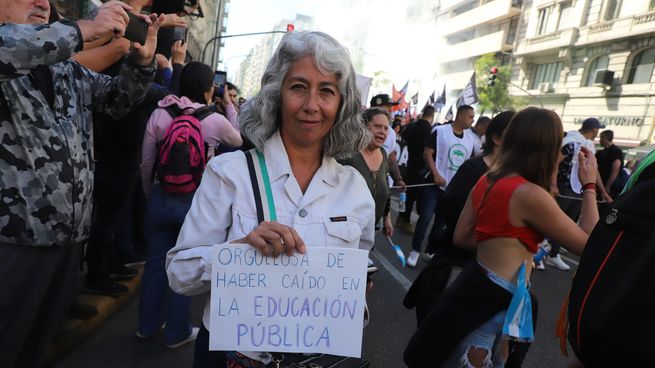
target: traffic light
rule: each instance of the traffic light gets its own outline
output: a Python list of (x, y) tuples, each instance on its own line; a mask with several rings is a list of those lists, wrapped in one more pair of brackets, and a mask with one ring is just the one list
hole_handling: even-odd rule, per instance
[(293, 32), (295, 28), (294, 24), (287, 24), (287, 32)]
[(497, 77), (498, 69), (498, 68), (494, 66), (490, 69), (490, 73), (488, 82), (488, 86), (492, 87), (495, 86)]

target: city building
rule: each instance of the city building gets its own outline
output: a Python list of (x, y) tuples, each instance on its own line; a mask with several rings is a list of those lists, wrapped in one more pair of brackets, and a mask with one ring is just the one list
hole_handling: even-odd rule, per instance
[(555, 110), (562, 118), (565, 130), (579, 129), (582, 120), (591, 116), (598, 118), (615, 133), (615, 144), (625, 147), (633, 147), (645, 143), (652, 143), (654, 139), (655, 97), (655, 81), (653, 75), (655, 63), (655, 0), (525, 0), (523, 6), (522, 18), (519, 27), (513, 62), (512, 82), (517, 86), (510, 89), (511, 93), (518, 96), (526, 96), (530, 105), (542, 106)]
[(311, 30), (313, 27), (313, 21), (312, 17), (300, 14), (297, 14), (294, 20), (284, 19), (274, 26), (272, 30), (278, 32), (265, 35), (259, 43), (253, 47), (241, 63), (239, 69), (236, 71), (227, 70), (228, 74), (228, 78), (232, 78), (234, 83), (239, 86), (242, 96), (247, 97), (255, 95), (259, 90), (262, 76), (271, 56), (277, 47), (284, 33), (287, 29), (287, 25), (292, 24), (295, 31), (300, 31)]
[(510, 61), (509, 54), (513, 49), (521, 14), (522, 0), (438, 0), (433, 10), (437, 27), (437, 34), (443, 38), (444, 45), (437, 61), (437, 68), (440, 78), (445, 82), (450, 95), (455, 98), (469, 81), (474, 70), (474, 63), (482, 54), (495, 53), (500, 60)]
[[(202, 17), (195, 15), (190, 15), (186, 17), (188, 23), (187, 50), (193, 59), (203, 62), (215, 68), (221, 61), (221, 49), (224, 45), (223, 40), (219, 39), (212, 40), (212, 38), (225, 35), (227, 19), (229, 11), (230, 0), (196, 0), (202, 11)], [(198, 14), (197, 10), (193, 13)]]

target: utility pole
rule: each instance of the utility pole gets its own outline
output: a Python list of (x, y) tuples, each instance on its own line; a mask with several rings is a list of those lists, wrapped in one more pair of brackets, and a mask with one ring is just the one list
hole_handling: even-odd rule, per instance
[[(223, 11), (223, 0), (218, 0), (218, 3), (215, 15), (215, 24), (214, 37), (218, 37), (222, 28), (221, 26), (221, 22)], [(216, 62), (215, 58), (217, 57), (217, 46), (218, 45), (214, 44), (212, 50), (211, 64), (210, 65), (212, 69), (216, 69)], [(205, 62), (203, 54), (202, 62)]]

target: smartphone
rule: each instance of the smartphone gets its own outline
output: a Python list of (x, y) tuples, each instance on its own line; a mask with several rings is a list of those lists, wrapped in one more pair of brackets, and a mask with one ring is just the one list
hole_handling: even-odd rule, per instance
[(226, 72), (224, 71), (217, 71), (219, 70), (215, 71), (214, 80), (214, 84), (218, 86), (222, 86), (225, 84), (226, 80)]
[(174, 27), (174, 33), (173, 40), (176, 41), (181, 40), (184, 42), (186, 42), (187, 32), (187, 28), (183, 27)]
[(140, 44), (144, 45), (146, 41), (148, 29), (149, 26), (146, 21), (136, 15), (132, 13), (128, 12), (129, 20), (125, 33), (124, 37), (129, 40)]

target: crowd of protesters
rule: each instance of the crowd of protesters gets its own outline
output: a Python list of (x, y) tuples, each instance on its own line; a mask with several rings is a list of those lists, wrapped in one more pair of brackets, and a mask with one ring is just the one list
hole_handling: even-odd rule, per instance
[[(82, 292), (118, 297), (129, 292), (119, 281), (136, 277), (139, 271), (125, 264), (144, 260), (136, 337), (144, 339), (164, 331), (164, 346), (173, 349), (196, 340), (194, 367), (261, 366), (271, 361), (271, 354), (256, 352), (218, 352), (209, 350), (209, 313), (206, 307), (202, 325), (195, 327), (190, 323), (190, 296), (209, 292), (212, 243), (247, 243), (268, 256), (306, 252), (305, 239), (312, 239), (312, 246), (373, 249), (376, 228), (392, 236), (391, 187), (406, 193), (406, 210), (398, 215), (395, 228), (413, 234), (407, 265), (415, 268), (422, 258), (429, 263), (405, 297), (405, 306), (416, 307), (418, 327), (404, 354), (409, 367), (520, 366), (533, 339), (536, 300), (528, 290), (531, 271), (544, 265), (532, 259), (541, 248), (547, 249), (546, 263), (565, 271), (569, 267), (560, 257), (560, 245), (580, 256), (598, 219), (597, 197), (608, 203), (618, 197), (629, 179), (621, 150), (612, 144), (614, 134), (593, 117), (584, 121), (579, 131), (564, 132), (559, 116), (548, 109), (530, 108), (477, 119), (473, 106), (459, 105), (454, 120), (435, 124), (438, 112), (429, 104), (409, 124), (392, 111), (397, 102), (384, 93), (372, 97), (369, 110), (362, 108), (348, 51), (330, 36), (319, 32), (293, 32), (284, 37), (265, 70), (259, 94), (240, 102), (235, 84), (214, 85), (212, 68), (199, 62), (189, 61), (184, 41), (173, 41), (169, 58), (156, 52), (159, 28), (187, 25), (177, 14), (141, 14), (147, 0), (109, 1), (76, 22), (61, 18), (48, 1), (18, 2), (0, 0), (0, 84), (1, 181), (0, 252), (5, 290), (0, 298), (0, 358), (6, 367), (38, 367), (61, 321), (71, 312), (93, 315), (93, 309), (75, 301), (81, 260), (87, 265)], [(263, 218), (252, 200), (255, 189), (251, 183), (253, 159), (266, 167), (277, 218)], [(128, 11), (138, 15), (149, 27), (143, 45), (123, 38), (129, 22)], [(603, 150), (595, 152), (594, 140), (599, 133)], [(356, 237), (340, 236), (357, 228)], [(418, 213), (418, 223), (412, 225), (411, 213)], [(329, 223), (336, 215), (348, 220)], [(398, 146), (406, 147), (405, 158)]]

